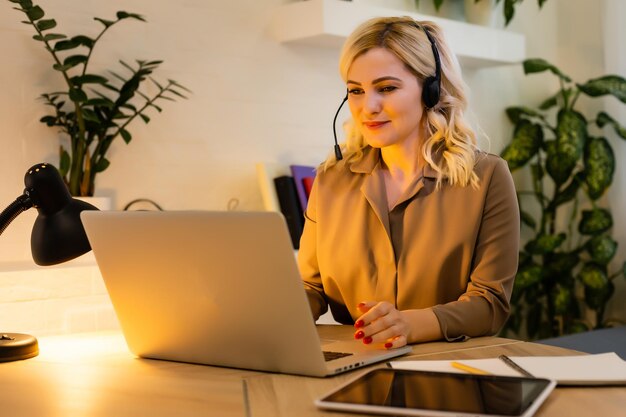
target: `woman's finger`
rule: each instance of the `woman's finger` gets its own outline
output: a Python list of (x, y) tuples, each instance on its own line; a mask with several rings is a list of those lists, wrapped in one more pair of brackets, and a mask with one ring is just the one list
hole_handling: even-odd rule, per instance
[(384, 346), (386, 349), (390, 349), (399, 348), (404, 346), (407, 345), (407, 340), (406, 336), (402, 335), (400, 335), (389, 339), (385, 342)]

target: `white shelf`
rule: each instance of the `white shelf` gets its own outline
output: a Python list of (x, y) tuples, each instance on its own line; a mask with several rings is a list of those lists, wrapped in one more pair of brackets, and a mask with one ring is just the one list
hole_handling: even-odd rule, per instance
[(429, 20), (438, 24), (444, 29), (449, 45), (457, 56), (462, 66), (477, 68), (520, 63), (525, 57), (525, 40), (524, 35), (507, 31), (426, 15), (373, 6), (340, 0), (304, 0), (285, 4), (276, 9), (270, 28), (273, 37), (279, 42), (303, 44), (337, 48), (341, 47), (347, 36), (362, 22), (375, 16), (409, 16), (417, 20)]

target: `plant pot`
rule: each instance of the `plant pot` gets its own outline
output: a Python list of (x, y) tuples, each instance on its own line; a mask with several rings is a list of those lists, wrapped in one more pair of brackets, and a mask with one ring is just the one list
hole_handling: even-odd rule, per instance
[(449, 19), (461, 21), (465, 21), (464, 4), (461, 0), (448, 0), (444, 1), (438, 11), (435, 7), (433, 0), (420, 0), (417, 9), (417, 13)]
[(88, 203), (94, 206), (102, 211), (106, 210), (110, 210), (113, 208), (112, 199), (111, 197), (103, 196), (94, 196), (90, 197), (72, 197), (74, 198)]
[(492, 27), (498, 27), (503, 26), (502, 13), (503, 1), (496, 4), (496, 0), (481, 0), (477, 3), (473, 0), (464, 0), (464, 5), (466, 20), (469, 23)]
[[(390, 9), (401, 11), (416, 12), (415, 0), (351, 0), (353, 3)], [(425, 1), (431, 1), (429, 0), (422, 0)]]

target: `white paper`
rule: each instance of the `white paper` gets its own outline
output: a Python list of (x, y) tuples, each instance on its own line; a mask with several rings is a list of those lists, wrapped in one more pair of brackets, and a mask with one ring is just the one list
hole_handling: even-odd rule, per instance
[[(513, 361), (536, 377), (545, 378), (555, 380), (561, 385), (593, 385), (626, 384), (626, 362), (613, 352), (600, 354), (573, 356), (534, 356), (522, 357), (514, 356), (510, 357)], [(452, 360), (414, 360), (410, 361), (394, 361), (389, 364), (396, 369), (424, 370), (446, 372), (465, 373), (461, 369), (454, 368), (451, 364)], [(489, 358), (491, 359), (453, 360), (495, 375), (514, 376), (523, 376), (498, 358)]]

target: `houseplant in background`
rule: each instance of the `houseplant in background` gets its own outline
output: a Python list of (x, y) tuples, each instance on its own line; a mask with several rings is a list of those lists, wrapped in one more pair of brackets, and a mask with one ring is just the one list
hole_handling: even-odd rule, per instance
[(519, 334), (523, 324), (528, 338), (544, 338), (614, 325), (618, 320), (605, 316), (605, 308), (614, 291), (614, 280), (626, 274), (626, 262), (621, 270), (609, 273), (609, 264), (615, 255), (618, 244), (612, 238), (610, 232), (613, 222), (611, 212), (599, 202), (611, 184), (616, 162), (611, 145), (601, 134), (601, 128), (612, 127), (620, 138), (626, 139), (626, 129), (603, 110), (589, 119), (575, 108), (581, 95), (592, 97), (611, 95), (626, 104), (626, 79), (616, 75), (607, 75), (592, 79), (583, 84), (575, 83), (559, 69), (542, 59), (528, 59), (523, 63), (525, 74), (549, 71), (559, 78), (560, 90), (540, 104), (538, 110), (522, 106), (506, 108), (506, 114), (515, 126), (512, 142), (501, 152), (511, 171), (528, 167), (532, 180), (532, 190), (518, 190), (523, 226), (530, 228), (532, 236), (522, 249), (512, 297), (513, 312), (504, 329)]
[[(58, 127), (69, 139), (69, 146), (60, 146), (59, 169), (73, 196), (93, 196), (96, 175), (107, 169), (111, 163), (106, 156), (113, 141), (120, 136), (127, 144), (133, 138), (127, 127), (138, 117), (146, 123), (150, 121), (148, 110), (163, 111), (156, 103), (165, 100), (173, 101), (177, 98), (186, 98), (184, 93), (190, 91), (173, 79), (160, 84), (151, 75), (163, 61), (146, 61), (138, 60), (132, 65), (119, 60), (122, 72), (109, 71), (106, 75), (96, 74), (88, 70), (90, 61), (97, 43), (108, 30), (123, 20), (145, 21), (141, 15), (119, 11), (114, 20), (93, 18), (103, 26), (95, 37), (80, 35), (70, 37), (52, 30), (58, 25), (54, 19), (45, 18), (45, 13), (40, 6), (33, 4), (31, 0), (8, 0), (20, 6), (15, 8), (26, 16), (24, 23), (32, 27), (36, 33), (33, 38), (44, 46), (53, 59), (52, 67), (65, 82), (66, 90), (42, 94), (41, 98), (52, 110), (53, 114), (44, 116), (40, 121), (51, 127)], [(151, 83), (152, 94), (143, 93), (140, 88), (148, 79)]]
[[(476, 3), (484, 3), (486, 2), (491, 4), (489, 5), (493, 7), (503, 1), (503, 12), (505, 20), (505, 26), (507, 26), (513, 18), (515, 14), (515, 7), (522, 3), (525, 0), (465, 0), (465, 5), (466, 13), (468, 12), (468, 8), (473, 6), (477, 7), (480, 6)], [(444, 2), (444, 0), (432, 0), (436, 10), (439, 11), (439, 10)], [(540, 9), (547, 0), (536, 0)], [(420, 0), (415, 0), (416, 5), (419, 9), (419, 4)], [(457, 0), (447, 0), (450, 1), (459, 1)]]

